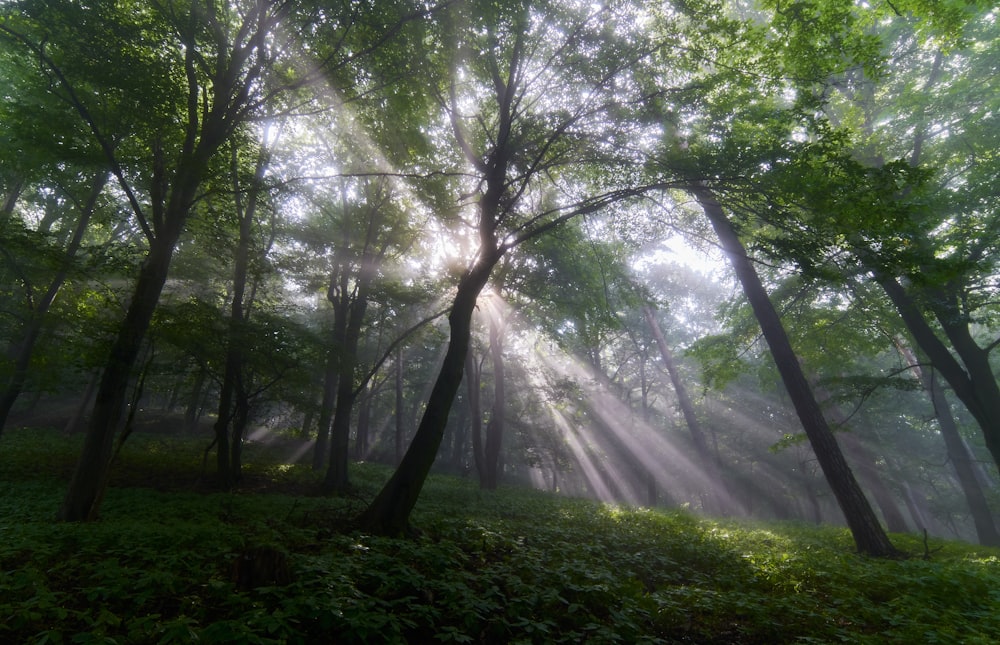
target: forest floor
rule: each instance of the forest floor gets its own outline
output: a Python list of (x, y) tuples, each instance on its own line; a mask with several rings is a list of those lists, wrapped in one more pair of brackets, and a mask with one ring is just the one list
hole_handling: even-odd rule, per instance
[(98, 522), (64, 525), (53, 521), (82, 437), (57, 430), (35, 428), (7, 431), (0, 439), (0, 642), (21, 643), (773, 643), (992, 643), (1000, 641), (1000, 550), (932, 539), (928, 549), (920, 536), (892, 535), (895, 544), (913, 555), (905, 560), (877, 560), (856, 555), (846, 529), (790, 523), (756, 523), (695, 517), (687, 512), (618, 507), (515, 488), (483, 493), (468, 479), (432, 475), (413, 517), (421, 537), (412, 539), (377, 538), (352, 529), (352, 520), (391, 472), (382, 466), (358, 463), (351, 472), (357, 495), (345, 499), (316, 496), (320, 476), (303, 464), (287, 464), (290, 445), (249, 444), (245, 483), (232, 492), (212, 491), (202, 467), (207, 435), (146, 431), (131, 437), (120, 454)]

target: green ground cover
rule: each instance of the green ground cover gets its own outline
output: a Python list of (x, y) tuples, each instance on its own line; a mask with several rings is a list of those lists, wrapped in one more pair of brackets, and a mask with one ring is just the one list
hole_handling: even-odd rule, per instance
[(232, 493), (212, 492), (199, 483), (204, 439), (138, 435), (125, 447), (99, 521), (79, 526), (52, 521), (80, 440), (53, 431), (15, 430), (0, 438), (0, 643), (429, 643), (645, 643), (992, 643), (1000, 640), (1000, 551), (932, 539), (929, 560), (921, 536), (892, 536), (913, 558), (890, 561), (865, 559), (853, 553), (847, 530), (788, 523), (755, 523), (701, 519), (684, 512), (621, 508), (512, 488), (484, 494), (470, 480), (432, 476), (414, 515), (420, 538), (380, 539), (352, 530), (351, 519), (390, 472), (381, 466), (359, 465), (352, 472), (358, 495), (343, 500), (312, 496), (319, 477), (306, 467), (283, 465), (266, 447), (252, 446), (246, 486)]

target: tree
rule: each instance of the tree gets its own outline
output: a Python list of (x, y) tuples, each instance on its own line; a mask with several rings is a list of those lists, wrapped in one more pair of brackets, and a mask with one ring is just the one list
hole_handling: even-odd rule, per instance
[(1000, 535), (984, 493), (976, 475), (972, 456), (959, 431), (940, 380), (931, 368), (922, 367), (922, 363), (917, 357), (901, 340), (896, 346), (930, 397), (950, 461), (954, 469), (969, 507), (980, 543), (989, 546), (1000, 546)]
[(582, 8), (553, 2), (475, 7), (460, 2), (450, 6), (441, 21), (443, 45), (457, 56), (442, 67), (452, 74), (443, 78), (442, 107), (446, 112), (453, 139), (468, 167), (470, 193), (474, 198), (475, 256), (458, 280), (448, 320), (450, 333), (447, 351), (414, 438), (396, 471), (359, 519), (364, 527), (380, 534), (400, 534), (409, 529), (409, 517), (441, 443), (450, 409), (462, 380), (477, 299), (501, 258), (519, 245), (576, 216), (595, 211), (634, 192), (620, 189), (581, 194), (579, 188), (565, 183), (571, 175), (585, 174), (591, 160), (600, 159), (605, 170), (613, 164), (613, 137), (627, 134), (623, 131), (608, 131), (604, 120), (613, 112), (624, 110), (634, 92), (626, 78), (627, 64), (645, 55), (638, 40), (633, 44), (614, 30), (634, 28), (634, 20), (608, 7)]
[[(913, 2), (911, 19), (892, 14), (886, 22), (892, 26), (870, 35), (866, 19), (853, 8), (843, 9), (850, 39), (867, 41), (882, 48), (869, 62), (828, 73), (828, 78), (810, 77), (815, 85), (802, 90), (830, 122), (815, 124), (813, 154), (775, 183), (795, 186), (794, 210), (805, 213), (800, 224), (816, 242), (796, 255), (805, 267), (816, 265), (816, 257), (841, 258), (846, 250), (851, 260), (840, 259), (840, 273), (874, 276), (916, 343), (976, 419), (995, 462), (1000, 469), (1000, 390), (989, 354), (1000, 344), (993, 325), (995, 285), (998, 211), (992, 197), (997, 169), (991, 152), (999, 134), (991, 117), (997, 96), (992, 72), (998, 56), (995, 46), (996, 22), (990, 7), (973, 4), (941, 10)], [(801, 44), (817, 37), (816, 24), (785, 14), (785, 26)], [(820, 181), (802, 180), (805, 173)], [(890, 126), (875, 131), (880, 122)]]
[(738, 236), (711, 189), (701, 186), (692, 191), (714, 228), (740, 282), (768, 343), (776, 365), (825, 476), (835, 495), (849, 527), (859, 552), (878, 557), (893, 557), (899, 554), (886, 535), (857, 482), (843, 455), (802, 370), (779, 317), (768, 297)]
[[(247, 327), (256, 289), (250, 288), (251, 251), (257, 214), (265, 199), (264, 181), (269, 162), (267, 126), (250, 178), (243, 177), (240, 146), (234, 141), (230, 150), (233, 207), (238, 225), (238, 237), (234, 251), (230, 309), (225, 344), (224, 372), (220, 390), (217, 419), (214, 425), (218, 476), (223, 490), (240, 480), (240, 457), (244, 434), (250, 413), (249, 375), (245, 373)], [(270, 244), (264, 243), (259, 255), (265, 255)]]
[[(359, 220), (349, 214), (355, 208), (349, 208), (340, 226), (342, 238), (337, 253), (336, 268), (332, 274), (327, 296), (334, 309), (334, 344), (338, 350), (338, 367), (336, 377), (336, 405), (331, 428), (330, 458), (323, 485), (324, 492), (342, 494), (346, 492), (349, 484), (348, 473), (350, 426), (358, 385), (355, 373), (359, 362), (358, 353), (365, 316), (375, 281), (388, 253), (398, 244), (398, 237), (405, 229), (390, 215), (392, 194), (385, 183), (367, 180), (362, 186), (363, 201), (357, 208)], [(354, 230), (363, 231), (361, 239), (352, 240)]]
[(705, 470), (710, 482), (717, 489), (711, 493), (712, 500), (711, 507), (715, 512), (724, 513), (733, 510), (726, 482), (716, 459), (712, 454), (704, 432), (675, 361), (651, 307), (647, 306), (642, 310), (663, 363), (675, 392), (681, 410), (702, 466)]

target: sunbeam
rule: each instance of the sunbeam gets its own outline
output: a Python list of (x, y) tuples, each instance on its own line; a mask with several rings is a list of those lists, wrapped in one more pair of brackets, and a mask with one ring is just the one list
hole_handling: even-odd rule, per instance
[[(480, 310), (487, 319), (514, 321), (517, 334), (509, 333), (508, 346), (524, 362), (532, 391), (543, 404), (585, 487), (598, 499), (639, 504), (650, 504), (648, 492), (642, 483), (651, 478), (669, 498), (707, 511), (745, 514), (744, 504), (726, 493), (725, 488), (711, 478), (692, 456), (693, 451), (662, 428), (656, 428), (642, 420), (629, 406), (608, 389), (607, 379), (585, 362), (561, 351), (553, 351), (554, 344), (532, 325), (518, 316), (515, 310), (495, 291), (487, 291), (480, 299)], [(576, 400), (544, 400), (540, 393), (555, 390), (557, 382), (573, 382), (580, 393)], [(536, 483), (548, 488), (536, 472)], [(564, 486), (569, 486), (568, 478), (563, 476)], [(553, 458), (552, 470), (558, 469)]]

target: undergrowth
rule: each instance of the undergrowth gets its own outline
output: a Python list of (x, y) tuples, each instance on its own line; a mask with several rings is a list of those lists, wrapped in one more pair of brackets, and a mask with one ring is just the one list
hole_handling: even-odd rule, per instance
[[(852, 553), (850, 535), (844, 529), (788, 523), (753, 523), (702, 519), (683, 512), (622, 508), (513, 488), (486, 494), (466, 479), (431, 477), (413, 519), (422, 532), (418, 539), (387, 539), (351, 531), (351, 520), (390, 472), (374, 465), (357, 465), (351, 473), (358, 495), (342, 500), (305, 494), (319, 486), (317, 476), (305, 467), (268, 462), (262, 448), (247, 473), (251, 487), (223, 494), (198, 488), (202, 445), (191, 438), (134, 437), (123, 453), (99, 521), (83, 525), (52, 522), (79, 441), (48, 431), (14, 431), (0, 439), (0, 643), (426, 643), (992, 643), (1000, 639), (1000, 576), (997, 550), (942, 541), (929, 561), (917, 536), (893, 535), (896, 545), (915, 554), (906, 560), (873, 560)], [(288, 563), (288, 579), (243, 587), (234, 572), (240, 558), (253, 549)]]

